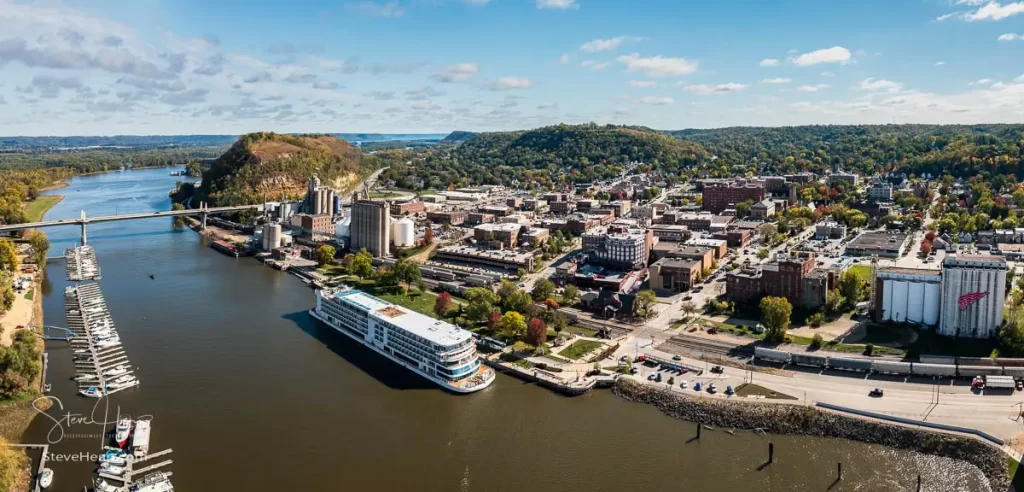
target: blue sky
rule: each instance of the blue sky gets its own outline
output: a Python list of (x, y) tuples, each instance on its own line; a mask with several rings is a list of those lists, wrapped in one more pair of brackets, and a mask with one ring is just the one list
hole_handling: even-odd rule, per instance
[(1024, 115), (1024, 0), (373, 0), (305, 1), (223, 0), (23, 2), (0, 0), (0, 135), (61, 135), (234, 133), (262, 130), (285, 132), (426, 132), (512, 130), (552, 124), (589, 122), (644, 125), (664, 129), (832, 123), (970, 123), (1021, 122)]

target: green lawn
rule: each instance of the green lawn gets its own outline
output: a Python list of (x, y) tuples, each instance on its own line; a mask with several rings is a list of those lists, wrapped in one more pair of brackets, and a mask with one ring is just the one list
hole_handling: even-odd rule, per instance
[(30, 301), (34, 299), (34, 289), (31, 289), (26, 293), (25, 298), (26, 300), (30, 300)]
[(63, 195), (39, 195), (36, 199), (28, 203), (25, 208), (26, 220), (29, 222), (37, 222), (41, 221), (47, 211), (64, 198)]
[(568, 347), (561, 351), (558, 355), (567, 359), (576, 360), (588, 353), (604, 345), (603, 343), (597, 341), (585, 340), (578, 340)]
[[(748, 327), (741, 325), (732, 325), (721, 322), (713, 322), (720, 330), (743, 336), (751, 337), (757, 339), (764, 339), (764, 334), (756, 334)], [(825, 350), (850, 353), (861, 354), (865, 352), (866, 344), (849, 344), (833, 342), (827, 342), (821, 347)], [(895, 348), (875, 345), (873, 349), (873, 355), (903, 355), (905, 351)], [(787, 338), (794, 344), (809, 346), (812, 342), (812, 337), (805, 337), (791, 334), (787, 334)]]
[(373, 192), (369, 193), (369, 198), (373, 199), (386, 198), (390, 198), (394, 197), (405, 196), (404, 194), (384, 191), (385, 192)]
[(849, 271), (853, 273), (866, 282), (870, 281), (871, 275), (871, 267), (867, 265), (862, 265), (858, 264), (850, 267)]
[(360, 280), (349, 282), (353, 287), (375, 296), (381, 299), (429, 316), (434, 317), (433, 310), (437, 295), (430, 291), (424, 292), (420, 292), (414, 288), (410, 290), (408, 294), (402, 294), (400, 290), (396, 291), (389, 289), (385, 291), (378, 289), (375, 281), (371, 280)]

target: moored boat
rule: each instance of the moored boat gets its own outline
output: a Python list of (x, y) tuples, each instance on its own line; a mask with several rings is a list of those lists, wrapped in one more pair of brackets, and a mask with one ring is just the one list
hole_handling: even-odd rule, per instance
[(115, 440), (119, 448), (124, 448), (130, 436), (133, 421), (132, 423), (130, 416), (124, 416), (118, 421), (115, 432)]
[(123, 467), (107, 463), (101, 464), (99, 469), (101, 473), (104, 473), (112, 475), (119, 476), (125, 472)]
[(48, 468), (43, 468), (39, 476), (39, 486), (44, 489), (49, 487), (53, 481), (54, 474), (52, 470)]
[(92, 398), (101, 398), (104, 394), (102, 390), (96, 387), (89, 387), (79, 391), (80, 395)]

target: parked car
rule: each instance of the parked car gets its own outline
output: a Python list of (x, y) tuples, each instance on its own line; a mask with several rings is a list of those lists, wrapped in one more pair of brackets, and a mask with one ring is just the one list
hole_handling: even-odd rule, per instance
[(680, 355), (674, 355), (672, 358), (673, 360), (678, 361), (682, 359)]
[(710, 383), (707, 388), (707, 391), (712, 394), (716, 393), (717, 391), (717, 389), (714, 383)]
[(884, 391), (880, 388), (874, 388), (869, 392), (869, 396), (879, 398), (883, 396), (884, 396)]
[(730, 385), (728, 385), (725, 391), (725, 394), (728, 395), (733, 395), (734, 393), (733, 387)]
[(680, 388), (682, 389), (686, 389), (688, 388), (688, 384), (686, 381), (682, 381), (680, 384)]
[(700, 390), (701, 392), (702, 385), (700, 382), (696, 382), (694, 385), (694, 390), (699, 392)]
[(723, 367), (719, 365), (715, 365), (709, 370), (713, 373), (719, 374), (724, 372), (724, 368)]

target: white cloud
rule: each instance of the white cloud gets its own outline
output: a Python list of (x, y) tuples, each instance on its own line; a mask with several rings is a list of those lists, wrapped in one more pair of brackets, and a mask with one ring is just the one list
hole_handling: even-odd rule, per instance
[(829, 71), (825, 71), (820, 73), (820, 75), (824, 77), (834, 77), (837, 75), (833, 72)]
[(996, 39), (999, 41), (1012, 41), (1020, 39), (1024, 39), (1024, 36), (1013, 33), (1006, 33), (1001, 35)]
[(501, 77), (487, 84), (486, 87), (491, 90), (504, 90), (525, 89), (531, 87), (532, 83), (529, 79), (516, 77)]
[(897, 92), (902, 89), (903, 84), (883, 79), (868, 78), (860, 82), (860, 88), (864, 90), (873, 91), (882, 91)]
[(817, 84), (815, 85), (806, 85), (798, 87), (797, 90), (801, 92), (817, 92), (824, 89), (831, 87), (829, 84)]
[(584, 67), (590, 68), (594, 70), (603, 70), (611, 64), (608, 62), (597, 62), (593, 60), (583, 60), (580, 65)]
[(944, 61), (939, 61), (935, 63), (935, 66), (942, 66), (946, 65), (946, 62)]
[(1020, 83), (1024, 82), (1024, 74), (1018, 76), (1013, 79), (1015, 83), (1016, 82)]
[(849, 62), (851, 58), (851, 54), (849, 50), (840, 46), (835, 46), (830, 48), (818, 50), (802, 54), (793, 59), (793, 63), (798, 66), (810, 66), (825, 63), (836, 63), (845, 64)]
[(643, 97), (636, 100), (638, 103), (652, 105), (666, 105), (674, 103), (674, 99), (670, 97), (646, 96), (648, 97)]
[(713, 85), (702, 84), (696, 85), (688, 85), (684, 86), (684, 90), (701, 95), (719, 95), (733, 93), (741, 91), (748, 87), (748, 85), (730, 82), (728, 83)]
[(559, 63), (565, 65), (563, 64), (568, 64), (570, 61), (570, 55), (568, 54), (563, 54), (559, 59)]
[(334, 82), (324, 81), (318, 81), (311, 86), (315, 89), (326, 90), (330, 90), (337, 89), (340, 85)]
[(616, 60), (626, 65), (626, 71), (631, 72), (643, 72), (650, 77), (676, 77), (691, 74), (698, 70), (699, 63), (696, 61), (691, 61), (684, 58), (676, 58), (657, 56), (646, 58), (641, 57), (637, 52), (629, 55), (619, 56)]
[(398, 2), (393, 0), (385, 3), (378, 3), (373, 1), (365, 0), (352, 4), (346, 4), (345, 8), (351, 11), (370, 16), (381, 17), (400, 17), (405, 14), (405, 10), (399, 6)]
[(996, 21), (1019, 14), (1024, 13), (1024, 2), (1009, 3), (1004, 5), (996, 1), (991, 1), (974, 11), (966, 14), (964, 18), (969, 22), (984, 20), (991, 20)]
[(639, 38), (628, 37), (623, 36), (607, 39), (594, 39), (580, 46), (580, 50), (586, 52), (597, 52), (611, 50), (615, 49), (628, 40), (638, 40)]
[(988, 78), (984, 78), (974, 81), (971, 82), (967, 85), (987, 85), (993, 82), (993, 80)]
[(464, 82), (470, 80), (479, 70), (479, 65), (476, 63), (459, 63), (446, 66), (434, 72), (432, 78), (437, 81), (445, 83), (458, 82)]
[(791, 82), (791, 78), (783, 78), (778, 78), (764, 79), (763, 78), (762, 83), (769, 84), (786, 84)]
[(539, 9), (577, 9), (580, 7), (575, 0), (536, 0), (536, 7)]
[(760, 61), (759, 65), (762, 67), (776, 67), (780, 65), (780, 60), (773, 58), (767, 58)]
[(631, 80), (627, 82), (627, 85), (634, 88), (648, 88), (656, 86), (656, 82), (652, 81)]

